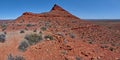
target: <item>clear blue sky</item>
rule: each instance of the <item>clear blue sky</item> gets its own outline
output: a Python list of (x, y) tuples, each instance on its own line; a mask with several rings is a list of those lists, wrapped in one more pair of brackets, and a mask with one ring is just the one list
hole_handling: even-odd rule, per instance
[(80, 18), (85, 19), (120, 19), (120, 0), (0, 0), (0, 19), (16, 19), (18, 16), (22, 15), (23, 12), (30, 12), (37, 13), (46, 12), (50, 10), (53, 6), (55, 3), (59, 5), (74, 15)]

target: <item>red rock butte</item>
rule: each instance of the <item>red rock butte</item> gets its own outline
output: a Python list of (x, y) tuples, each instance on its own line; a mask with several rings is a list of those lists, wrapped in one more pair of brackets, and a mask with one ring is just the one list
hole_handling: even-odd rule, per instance
[[(60, 20), (72, 19), (76, 20), (74, 19), (79, 19), (79, 18), (71, 14), (70, 13), (59, 6), (55, 4), (53, 8), (48, 12), (40, 13), (39, 14), (28, 12), (23, 13), (23, 15), (16, 19), (18, 21), (22, 19), (26, 20), (30, 20), (30, 19), (35, 17), (40, 19), (47, 20), (57, 20), (55, 19)], [(36, 20), (36, 19), (35, 18), (35, 20)]]

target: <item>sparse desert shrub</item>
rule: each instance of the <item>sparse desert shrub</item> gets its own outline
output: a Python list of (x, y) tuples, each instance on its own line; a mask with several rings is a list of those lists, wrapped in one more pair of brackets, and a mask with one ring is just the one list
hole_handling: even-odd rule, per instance
[(94, 40), (90, 39), (91, 40), (87, 40), (87, 41), (89, 44), (93, 44), (94, 42)]
[(71, 33), (68, 35), (72, 38), (75, 38), (75, 35), (72, 33)]
[(23, 30), (21, 30), (20, 33), (25, 33), (25, 31)]
[(29, 45), (27, 41), (22, 41), (18, 47), (19, 50), (24, 52), (24, 50), (25, 52), (28, 46), (29, 48)]
[(108, 48), (108, 46), (106, 45), (101, 45), (100, 47), (104, 49), (104, 48)]
[(58, 35), (62, 37), (64, 37), (64, 34), (60, 32), (57, 32), (57, 36)]
[(42, 32), (43, 31), (47, 30), (47, 28), (45, 27), (41, 27)]
[(110, 47), (109, 49), (110, 51), (114, 51), (114, 48)]
[(67, 53), (66, 50), (61, 51), (62, 54), (65, 55)]
[(16, 56), (14, 60), (25, 60), (25, 58), (21, 56)]
[(108, 27), (110, 29), (113, 27)]
[(29, 27), (34, 26), (32, 24), (28, 24), (25, 26)]
[(7, 60), (14, 60), (14, 56), (13, 58), (12, 54), (9, 54), (7, 58)]
[(80, 57), (76, 57), (75, 60), (81, 60)]
[(31, 35), (26, 35), (24, 38), (25, 40), (21, 42), (19, 46), (18, 47), (19, 50), (23, 52), (27, 50), (27, 48), (31, 45), (33, 45), (41, 41), (42, 39), (42, 35), (38, 34), (29, 34)]
[(25, 38), (28, 42), (30, 45), (36, 44), (38, 42), (42, 40), (42, 35), (38, 34), (29, 34), (31, 35), (26, 35)]
[(1, 27), (6, 27), (8, 25), (6, 24), (2, 24)]
[(33, 32), (37, 32), (36, 28)]
[(4, 43), (5, 41), (5, 39), (6, 35), (4, 34), (0, 34), (0, 42)]
[(25, 58), (21, 56), (15, 56), (15, 57), (11, 55), (13, 54), (9, 54), (7, 60), (25, 60)]
[(45, 22), (45, 27), (51, 27), (50, 22)]
[(66, 44), (68, 42), (65, 38), (64, 40), (64, 44)]
[(7, 26), (7, 24), (2, 24), (1, 27), (2, 27), (2, 31), (6, 30)]
[(49, 35), (44, 36), (44, 38), (48, 40), (53, 40), (53, 37)]

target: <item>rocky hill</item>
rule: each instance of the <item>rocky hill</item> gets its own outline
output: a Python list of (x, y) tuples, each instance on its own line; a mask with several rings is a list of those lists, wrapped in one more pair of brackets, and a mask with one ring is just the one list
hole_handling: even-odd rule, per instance
[(21, 59), (32, 60), (119, 60), (120, 58), (120, 31), (116, 31), (112, 29), (106, 27), (106, 26), (95, 24), (91, 22), (82, 20), (79, 18), (71, 14), (70, 13), (59, 6), (55, 4), (53, 8), (48, 12), (37, 14), (29, 12), (26, 12), (22, 14), (23, 15), (19, 17), (15, 20), (11, 22), (6, 24), (5, 26), (1, 26), (1, 33), (5, 34), (5, 36), (1, 35), (2, 37), (6, 37), (6, 39), (5, 39), (0, 38), (3, 42), (4, 39), (5, 41), (4, 43), (0, 43), (0, 53), (3, 55), (0, 55), (0, 60), (15, 59), (17, 59), (19, 56)]

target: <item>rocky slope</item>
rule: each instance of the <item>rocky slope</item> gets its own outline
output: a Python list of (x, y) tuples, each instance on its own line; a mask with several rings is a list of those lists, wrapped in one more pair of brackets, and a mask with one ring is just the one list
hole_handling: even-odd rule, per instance
[[(5, 26), (6, 28), (1, 27), (1, 32), (6, 32), (6, 42), (2, 43), (0, 43), (0, 53), (2, 53), (2, 55), (0, 55), (0, 60), (6, 60), (9, 54), (11, 54), (14, 56), (18, 55), (22, 56), (27, 60), (67, 60), (119, 60), (120, 58), (120, 31), (115, 31), (106, 27), (101, 25), (97, 25), (93, 23), (79, 19), (79, 18), (71, 14), (59, 6), (58, 5), (54, 5), (54, 7), (48, 12), (38, 14), (27, 12), (23, 13), (23, 15), (17, 18), (17, 19), (10, 23), (7, 23), (7, 26)], [(20, 45), (21, 41), (25, 40), (25, 35), (30, 34), (34, 34), (32, 33), (38, 34), (42, 34), (42, 41), (39, 42), (35, 44), (31, 45), (23, 52), (19, 51), (18, 46)], [(50, 39), (46, 39), (45, 37), (47, 35), (51, 35), (46, 37)], [(24, 31), (23, 33), (19, 33), (22, 31)], [(50, 37), (51, 36), (53, 37)], [(50, 40), (51, 39), (53, 40)]]

